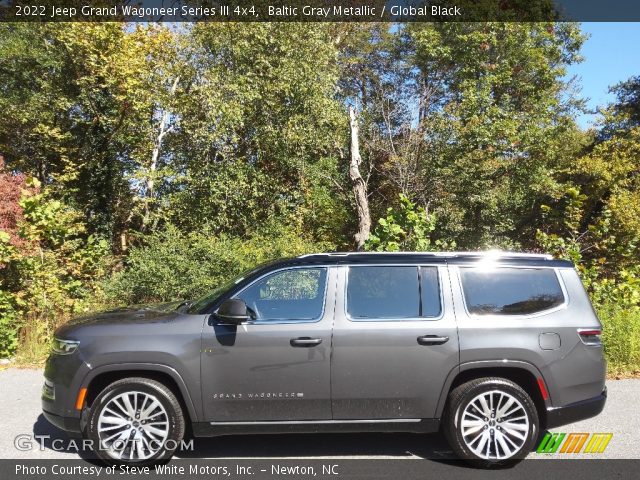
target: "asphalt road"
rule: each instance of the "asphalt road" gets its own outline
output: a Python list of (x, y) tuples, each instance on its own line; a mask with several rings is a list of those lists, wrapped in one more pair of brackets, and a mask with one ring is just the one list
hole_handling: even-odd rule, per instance
[[(194, 451), (184, 452), (178, 457), (196, 459), (389, 459), (420, 458), (443, 460), (454, 458), (446, 442), (439, 434), (423, 435), (409, 434), (322, 434), (300, 435), (275, 435), (237, 436), (194, 439)], [(65, 433), (49, 424), (41, 415), (40, 394), (43, 379), (41, 370), (7, 369), (0, 372), (0, 459), (78, 459), (78, 453), (64, 448), (72, 441)], [(605, 452), (599, 455), (588, 455), (588, 458), (640, 459), (640, 380), (620, 380), (607, 382), (609, 394), (604, 412), (598, 417), (553, 430), (559, 432), (611, 432), (613, 436)], [(15, 437), (32, 438), (36, 435), (49, 435), (45, 440), (24, 441), (23, 445), (32, 445), (29, 450), (22, 451), (15, 447)], [(545, 455), (533, 453), (527, 458), (566, 458), (566, 455)]]

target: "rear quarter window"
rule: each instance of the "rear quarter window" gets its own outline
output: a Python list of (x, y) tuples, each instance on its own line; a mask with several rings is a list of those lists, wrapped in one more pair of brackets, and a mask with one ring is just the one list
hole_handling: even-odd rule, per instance
[(510, 268), (505, 267), (490, 269), (461, 267), (459, 271), (466, 305), (468, 312), (475, 315), (527, 315), (545, 311), (559, 306), (564, 303), (565, 297), (556, 273), (554, 269)]

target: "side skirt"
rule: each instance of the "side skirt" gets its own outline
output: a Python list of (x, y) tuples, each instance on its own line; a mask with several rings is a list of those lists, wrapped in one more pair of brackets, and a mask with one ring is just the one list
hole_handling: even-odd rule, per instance
[(440, 419), (372, 419), (370, 420), (329, 420), (307, 421), (276, 421), (254, 422), (198, 422), (192, 424), (194, 437), (208, 437), (228, 435), (268, 434), (307, 433), (348, 433), (371, 432), (397, 432), (420, 433), (432, 433), (439, 430)]

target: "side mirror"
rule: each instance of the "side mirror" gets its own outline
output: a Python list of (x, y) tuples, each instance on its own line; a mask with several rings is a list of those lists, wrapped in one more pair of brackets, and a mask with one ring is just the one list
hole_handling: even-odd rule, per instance
[(243, 300), (239, 299), (226, 299), (220, 306), (215, 313), (216, 316), (225, 321), (235, 324), (238, 324), (251, 319), (247, 306)]

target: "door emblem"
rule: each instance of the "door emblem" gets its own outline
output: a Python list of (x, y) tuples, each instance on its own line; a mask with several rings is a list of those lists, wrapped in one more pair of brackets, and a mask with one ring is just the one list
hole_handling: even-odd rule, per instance
[(300, 392), (252, 392), (250, 393), (214, 393), (211, 397), (215, 400), (231, 400), (236, 399), (240, 400), (245, 399), (250, 399), (254, 400), (259, 399), (289, 399), (304, 398), (304, 393)]

